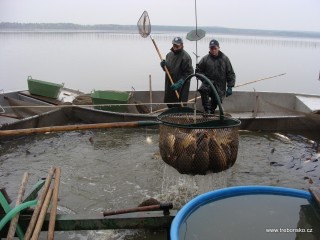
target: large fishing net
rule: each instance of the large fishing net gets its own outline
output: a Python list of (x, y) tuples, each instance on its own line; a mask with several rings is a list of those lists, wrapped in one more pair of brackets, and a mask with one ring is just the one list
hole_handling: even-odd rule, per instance
[[(162, 159), (168, 164), (177, 169), (180, 173), (187, 174), (205, 174), (209, 171), (214, 172), (219, 172), (230, 168), (235, 162), (237, 158), (239, 140), (238, 133), (238, 129), (241, 122), (239, 120), (224, 116), (221, 104), (219, 104), (220, 116), (214, 115), (207, 115), (187, 107), (177, 108), (170, 109), (158, 116), (158, 120), (162, 122), (160, 126), (160, 133), (159, 146)], [(192, 78), (191, 77), (196, 75), (204, 80), (209, 81), (207, 78), (199, 74), (195, 74), (188, 77), (185, 82)], [(210, 81), (210, 84), (214, 91), (215, 95), (214, 97), (218, 98), (215, 88)]]
[(163, 123), (160, 127), (160, 135), (159, 146), (162, 159), (168, 164), (177, 169), (180, 173), (193, 174), (206, 174), (207, 171), (218, 172), (228, 169), (234, 164), (237, 158), (239, 140), (238, 135), (238, 121), (228, 118), (221, 121), (219, 117), (214, 115), (206, 116), (201, 113), (194, 115), (194, 111), (187, 111), (187, 107), (183, 109), (177, 109), (177, 112), (165, 113), (159, 116), (159, 120)]

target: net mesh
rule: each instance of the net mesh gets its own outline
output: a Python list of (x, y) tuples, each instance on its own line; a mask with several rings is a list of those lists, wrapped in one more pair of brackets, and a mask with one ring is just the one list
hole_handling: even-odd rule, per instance
[(195, 29), (197, 30), (193, 30), (188, 33), (186, 37), (186, 39), (188, 39), (190, 41), (196, 41), (200, 40), (204, 37), (205, 37), (206, 32), (204, 30), (200, 29)]
[(5, 97), (9, 104), (12, 108), (13, 112), (19, 117), (17, 118), (24, 118), (40, 114), (53, 110), (53, 108), (49, 107), (39, 106), (39, 104), (27, 102), (9, 97)]
[[(216, 126), (213, 128), (192, 128), (176, 127), (173, 125), (162, 124), (160, 127), (160, 136), (159, 143), (160, 153), (163, 160), (183, 174), (205, 174), (209, 171), (214, 172), (219, 172), (229, 168), (236, 162), (239, 142), (238, 130), (238, 126), (217, 128)], [(200, 123), (216, 121), (219, 122), (220, 118), (214, 115), (209, 116), (205, 116), (198, 114), (195, 116), (191, 113), (177, 113), (166, 116), (162, 116), (162, 121), (169, 122), (183, 126), (191, 125), (195, 122)]]
[(151, 32), (151, 25), (149, 17), (147, 11), (144, 11), (137, 23), (137, 25), (139, 32), (140, 35), (145, 38), (148, 37)]

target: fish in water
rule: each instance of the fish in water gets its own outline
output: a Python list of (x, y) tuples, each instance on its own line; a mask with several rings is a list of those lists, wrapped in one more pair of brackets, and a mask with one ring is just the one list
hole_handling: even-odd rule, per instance
[(272, 161), (271, 163), (270, 161), (270, 166), (275, 166), (276, 167), (281, 166), (285, 166), (283, 164), (276, 162)]
[(152, 139), (149, 135), (146, 139), (146, 141), (148, 144), (152, 144)]
[(291, 139), (284, 135), (279, 133), (273, 133), (277, 138), (285, 142), (290, 143), (291, 143)]

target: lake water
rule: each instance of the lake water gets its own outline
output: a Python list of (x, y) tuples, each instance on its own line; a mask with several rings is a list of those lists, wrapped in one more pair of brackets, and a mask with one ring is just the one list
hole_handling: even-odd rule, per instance
[[(137, 129), (113, 129), (94, 131), (79, 131), (22, 137), (13, 141), (0, 141), (0, 185), (6, 188), (10, 196), (16, 196), (24, 171), (30, 172), (29, 187), (41, 177), (45, 177), (51, 165), (60, 166), (62, 170), (59, 207), (60, 213), (93, 213), (134, 207), (147, 198), (153, 197), (159, 200), (173, 202), (175, 209), (179, 209), (194, 196), (214, 189), (239, 185), (268, 185), (307, 189), (312, 186), (319, 185), (320, 139), (316, 133), (313, 139), (300, 134), (286, 134), (255, 132), (240, 132), (238, 159), (234, 166), (226, 171), (202, 176), (181, 175), (173, 168), (164, 163), (159, 154), (159, 129), (147, 128)], [(164, 73), (159, 65), (160, 60), (150, 38), (144, 39), (137, 34), (95, 33), (5, 33), (1, 32), (0, 37), (0, 89), (7, 91), (27, 89), (27, 77), (58, 83), (64, 83), (66, 87), (88, 92), (94, 89), (130, 90), (132, 86), (137, 90), (149, 90), (149, 75), (151, 75), (153, 90), (163, 90)], [(214, 36), (220, 41), (221, 49), (230, 57), (237, 76), (237, 84), (285, 73), (286, 75), (241, 87), (237, 90), (249, 90), (319, 94), (320, 84), (319, 78), (320, 46), (320, 39), (288, 39), (231, 36)], [(154, 233), (139, 231), (90, 231), (80, 232), (57, 233), (57, 239), (165, 239), (165, 233)], [(153, 35), (163, 56), (170, 50), (172, 38), (177, 35), (185, 36), (185, 32), (175, 34), (157, 34)], [(198, 42), (198, 55), (203, 56), (208, 52), (208, 42), (213, 36), (207, 36)], [(191, 55), (195, 66), (195, 42), (185, 41), (185, 48)]]
[[(66, 87), (87, 92), (94, 90), (131, 90), (131, 86), (138, 90), (149, 90), (149, 74), (151, 77), (153, 90), (164, 90), (164, 73), (159, 65), (160, 59), (150, 38), (143, 38), (137, 33), (128, 34), (118, 33), (90, 32), (0, 32), (0, 89), (7, 91), (27, 89), (27, 78), (30, 74), (33, 78), (58, 83), (64, 83)], [(230, 59), (237, 77), (236, 85), (284, 73), (285, 75), (240, 87), (236, 90), (248, 90), (320, 94), (319, 67), (320, 57), (320, 39), (306, 39), (244, 36), (208, 35), (196, 43), (185, 39), (186, 33), (155, 33), (153, 36), (163, 58), (169, 50), (174, 36), (183, 36), (185, 45), (185, 49), (192, 57), (194, 67), (196, 63), (195, 53), (201, 57), (207, 54), (210, 39), (215, 38), (219, 40), (221, 49)]]

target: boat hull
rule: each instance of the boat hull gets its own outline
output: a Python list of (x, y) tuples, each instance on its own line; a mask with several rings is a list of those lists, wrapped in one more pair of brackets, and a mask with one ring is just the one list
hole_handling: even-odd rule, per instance
[[(31, 95), (28, 96), (22, 93), (18, 92), (9, 92), (11, 93), (6, 93), (0, 96), (0, 104), (2, 110), (0, 114), (0, 130), (9, 130), (22, 129), (44, 127), (48, 126), (63, 125), (70, 123), (72, 119), (71, 111), (71, 107), (66, 106), (60, 107), (54, 104), (43, 101)], [(63, 102), (58, 102), (61, 104)]]
[[(288, 93), (256, 92), (240, 92), (234, 92), (232, 96), (224, 99), (222, 105), (223, 109), (216, 110), (215, 114), (221, 114), (230, 115), (234, 118), (241, 120), (240, 130), (263, 131), (311, 131), (320, 129), (320, 96)], [(167, 109), (163, 101), (164, 91), (153, 91), (151, 95), (149, 91), (135, 91), (126, 108), (129, 111), (123, 112), (118, 112), (106, 111), (95, 109), (93, 105), (81, 105), (71, 104), (73, 98), (67, 100), (71, 105), (66, 106), (63, 99), (67, 96), (75, 96), (83, 93), (72, 91), (74, 90), (62, 89), (63, 94), (62, 99), (53, 99), (36, 96), (26, 93), (26, 91), (11, 93), (12, 98), (16, 95), (23, 96), (23, 101), (35, 104), (53, 106), (57, 106), (42, 113), (36, 114), (32, 114), (22, 119), (12, 117), (13, 111), (4, 114), (0, 114), (0, 129), (5, 130), (31, 128), (62, 125), (73, 123), (101, 123), (124, 122), (147, 121), (156, 121), (158, 115)], [(203, 112), (200, 96), (195, 92), (190, 92), (189, 97), (192, 101), (188, 102), (188, 106)], [(141, 105), (150, 112), (148, 113), (140, 113)], [(1, 99), (0, 106), (8, 106), (8, 103)]]
[[(320, 96), (306, 95), (302, 95), (287, 93), (255, 92), (236, 92), (230, 97), (223, 100), (223, 113), (241, 120), (240, 130), (265, 131), (310, 131), (320, 128), (320, 115), (315, 113), (320, 109)], [(152, 105), (152, 112), (148, 114), (142, 114), (134, 111), (123, 113), (97, 110), (92, 107), (74, 106), (72, 110), (74, 118), (81, 122), (92, 123), (115, 122), (144, 121), (142, 120), (156, 120), (158, 114), (166, 110), (166, 106), (163, 102), (163, 92), (159, 91), (152, 92), (152, 101), (150, 101), (150, 93), (147, 91), (138, 91), (134, 93), (134, 98), (140, 102), (145, 103), (150, 110)], [(199, 96), (195, 103), (190, 103), (190, 107), (195, 108), (200, 111), (204, 111), (203, 110)], [(302, 101), (301, 99), (311, 100), (316, 103), (309, 104), (308, 101)], [(196, 96), (196, 92), (191, 92), (188, 96)], [(214, 114), (220, 114), (218, 109)]]

